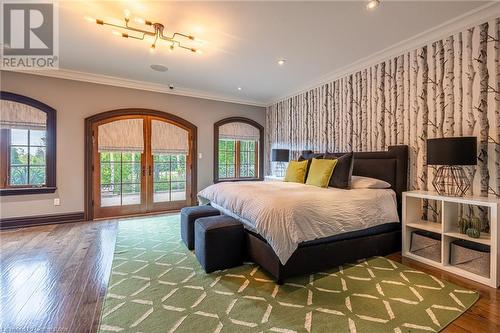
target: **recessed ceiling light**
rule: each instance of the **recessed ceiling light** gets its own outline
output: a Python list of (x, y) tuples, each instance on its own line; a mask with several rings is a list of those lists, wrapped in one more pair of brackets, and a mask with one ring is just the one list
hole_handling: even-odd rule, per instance
[(168, 71), (168, 68), (166, 66), (159, 64), (154, 64), (150, 66), (151, 69), (158, 72), (164, 72)]
[(242, 87), (237, 87), (237, 90), (240, 91), (242, 90)]
[(368, 10), (369, 8), (370, 10), (375, 8), (379, 6), (380, 4), (380, 0), (370, 0), (366, 6)]
[(285, 64), (286, 60), (287, 59), (279, 59), (277, 63), (281, 66)]

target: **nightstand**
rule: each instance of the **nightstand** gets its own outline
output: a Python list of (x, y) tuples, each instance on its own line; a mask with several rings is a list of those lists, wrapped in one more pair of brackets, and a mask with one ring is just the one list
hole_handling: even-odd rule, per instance
[(284, 177), (275, 176), (269, 175), (271, 176), (265, 176), (264, 180), (267, 181), (283, 181), (284, 179)]
[[(402, 255), (472, 280), (497, 288), (500, 284), (499, 260), (500, 256), (498, 245), (499, 232), (498, 225), (498, 211), (500, 200), (492, 197), (457, 197), (443, 196), (434, 192), (422, 191), (403, 192), (402, 211)], [(460, 232), (458, 222), (461, 210), (465, 211), (474, 206), (486, 210), (489, 219), (490, 233), (481, 233), (480, 238), (472, 238)], [(416, 254), (411, 247), (412, 235), (415, 231), (421, 233), (431, 232), (434, 239), (441, 247), (440, 255), (436, 256), (441, 260), (433, 260)], [(482, 248), (482, 259), (485, 263), (487, 269), (489, 260), (489, 273), (481, 274), (462, 263), (453, 263), (452, 257), (456, 258), (451, 250), (456, 251), (458, 243), (468, 247), (461, 247), (460, 251), (476, 248)], [(423, 220), (423, 206), (425, 202), (430, 203), (437, 213), (437, 218), (435, 222)], [(489, 253), (483, 250), (489, 247)]]

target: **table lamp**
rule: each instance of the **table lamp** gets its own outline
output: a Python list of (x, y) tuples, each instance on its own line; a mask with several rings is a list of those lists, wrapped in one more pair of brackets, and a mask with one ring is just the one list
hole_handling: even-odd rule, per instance
[(276, 170), (278, 178), (279, 177), (283, 177), (284, 175), (285, 167), (285, 163), (290, 161), (289, 160), (289, 155), (290, 151), (287, 149), (272, 149), (272, 156), (271, 161), (273, 162), (277, 162), (277, 166)]
[(458, 196), (464, 196), (471, 185), (470, 181), (462, 167), (466, 165), (477, 165), (477, 137), (451, 137), (449, 138), (427, 139), (427, 165), (438, 165), (439, 167), (432, 183), (437, 192), (441, 195)]

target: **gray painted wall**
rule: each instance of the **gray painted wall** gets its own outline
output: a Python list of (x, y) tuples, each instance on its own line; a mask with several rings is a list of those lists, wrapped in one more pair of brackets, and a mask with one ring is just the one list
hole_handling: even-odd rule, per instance
[[(212, 183), (213, 173), (213, 123), (221, 119), (232, 116), (240, 116), (250, 118), (264, 125), (265, 121), (265, 108), (159, 93), (54, 78), (2, 71), (0, 81), (2, 90), (28, 96), (57, 109), (57, 193), (48, 194), (2, 197), (0, 206), (2, 218), (11, 217), (84, 211), (84, 119), (89, 116), (106, 111), (122, 108), (147, 108), (163, 111), (179, 116), (198, 126), (198, 152), (204, 155), (198, 161), (198, 189), (202, 189)], [(58, 197), (62, 201), (60, 206), (53, 206), (53, 199)]]

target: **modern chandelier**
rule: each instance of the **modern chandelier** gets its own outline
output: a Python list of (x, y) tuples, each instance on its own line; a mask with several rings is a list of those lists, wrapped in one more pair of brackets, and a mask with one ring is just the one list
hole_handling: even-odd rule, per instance
[(169, 50), (172, 51), (176, 48), (179, 48), (191, 51), (191, 52), (200, 54), (203, 52), (196, 48), (184, 45), (181, 40), (184, 39), (194, 41), (200, 41), (192, 35), (175, 32), (170, 37), (166, 33), (165, 25), (140, 18), (134, 18), (135, 23), (148, 27), (145, 29), (134, 27), (130, 25), (130, 11), (125, 9), (124, 21), (126, 23), (122, 25), (106, 22), (102, 19), (97, 19), (90, 17), (84, 17), (87, 21), (101, 25), (105, 25), (117, 28), (122, 30), (126, 30), (127, 32), (113, 30), (112, 34), (126, 38), (131, 38), (133, 39), (144, 40), (146, 36), (150, 36), (154, 38), (153, 42), (150, 47), (150, 51), (154, 52), (157, 46), (158, 41), (162, 40), (165, 41), (169, 44)]

